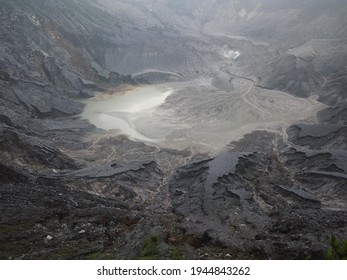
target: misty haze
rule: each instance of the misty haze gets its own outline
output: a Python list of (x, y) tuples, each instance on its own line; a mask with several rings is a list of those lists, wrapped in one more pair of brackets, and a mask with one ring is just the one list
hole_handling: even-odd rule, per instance
[(330, 238), (347, 241), (347, 2), (342, 0), (62, 0), (0, 0), (0, 259), (341, 259), (347, 257), (347, 252), (337, 250)]

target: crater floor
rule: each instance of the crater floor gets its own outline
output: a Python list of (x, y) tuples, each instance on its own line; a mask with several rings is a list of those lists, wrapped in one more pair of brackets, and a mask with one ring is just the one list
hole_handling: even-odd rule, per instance
[(269, 90), (255, 86), (254, 82), (236, 76), (232, 81), (232, 90), (221, 90), (212, 85), (211, 79), (202, 79), (185, 82), (169, 83), (153, 86), (140, 86), (131, 90), (116, 92), (112, 95), (98, 95), (91, 99), (83, 101), (86, 105), (81, 116), (100, 128), (114, 131), (115, 135), (125, 135), (136, 141), (143, 141), (147, 144), (165, 148), (184, 149), (190, 148), (198, 152), (214, 153), (221, 150), (232, 141), (238, 140), (246, 134), (256, 130), (265, 130), (281, 134), (286, 137), (285, 132), (289, 125), (302, 121), (316, 123), (315, 114), (327, 106), (317, 101), (315, 96), (306, 99), (293, 96), (281, 91)]

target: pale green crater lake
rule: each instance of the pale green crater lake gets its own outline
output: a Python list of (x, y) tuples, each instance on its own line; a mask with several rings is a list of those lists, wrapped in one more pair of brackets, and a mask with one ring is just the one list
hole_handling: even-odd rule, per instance
[(105, 98), (97, 97), (81, 101), (86, 105), (80, 117), (88, 120), (97, 127), (107, 130), (115, 129), (132, 138), (145, 141), (156, 142), (161, 140), (149, 138), (138, 132), (133, 125), (133, 121), (135, 121), (142, 116), (144, 112), (148, 112), (161, 105), (172, 92), (172, 90), (164, 86), (156, 85), (149, 85), (147, 86), (142, 86), (126, 92), (121, 95), (115, 95)]

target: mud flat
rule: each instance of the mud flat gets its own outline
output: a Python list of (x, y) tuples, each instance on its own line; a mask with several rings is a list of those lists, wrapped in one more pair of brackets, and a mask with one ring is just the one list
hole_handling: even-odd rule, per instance
[(211, 80), (202, 80), (186, 82), (180, 82), (161, 85), (142, 86), (132, 90), (106, 98), (97, 97), (83, 101), (86, 105), (81, 117), (87, 119), (97, 127), (108, 130), (115, 130), (116, 134), (127, 135), (130, 139), (150, 143), (167, 148), (181, 149), (192, 148), (201, 152), (218, 152), (232, 141), (238, 140), (246, 134), (256, 130), (265, 130), (281, 134), (286, 138), (285, 131), (291, 123), (303, 121), (316, 122), (315, 113), (325, 107), (313, 97), (307, 98), (298, 98), (283, 92), (259, 88), (251, 81), (241, 78), (233, 78), (233, 91), (228, 91), (217, 89), (211, 85)]

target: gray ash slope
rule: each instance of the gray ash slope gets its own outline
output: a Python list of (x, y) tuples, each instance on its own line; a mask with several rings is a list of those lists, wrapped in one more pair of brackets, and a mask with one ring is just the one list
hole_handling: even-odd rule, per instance
[[(236, 258), (287, 259), (324, 258), (331, 234), (347, 239), (347, 178), (346, 127), (347, 41), (345, 1), (157, 1), (149, 0), (109, 1), (0, 0), (0, 109), (0, 258), (28, 259), (197, 258)], [(97, 129), (77, 116), (84, 108), (77, 99), (93, 96), (96, 91), (111, 91), (123, 84), (131, 85), (169, 81), (189, 81), (200, 78), (212, 79), (212, 86), (191, 88), (182, 95), (173, 95), (165, 106), (169, 106), (180, 100), (187, 105), (179, 111), (182, 120), (195, 118), (198, 123), (203, 116), (228, 121), (233, 112), (224, 109), (225, 99), (211, 100), (211, 108), (195, 92), (207, 97), (206, 91), (231, 92), (241, 83), (250, 83), (250, 93), (284, 92), (298, 98), (318, 98), (327, 108), (318, 112), (315, 121), (294, 123), (286, 130), (256, 131), (228, 144), (215, 156), (190, 149), (178, 150), (151, 146)], [(158, 241), (158, 250), (152, 255), (144, 255), (143, 242), (154, 235)], [(236, 61), (225, 56), (231, 50), (239, 50), (243, 53)], [(220, 118), (219, 111), (227, 112)], [(199, 108), (209, 112), (199, 112)]]

